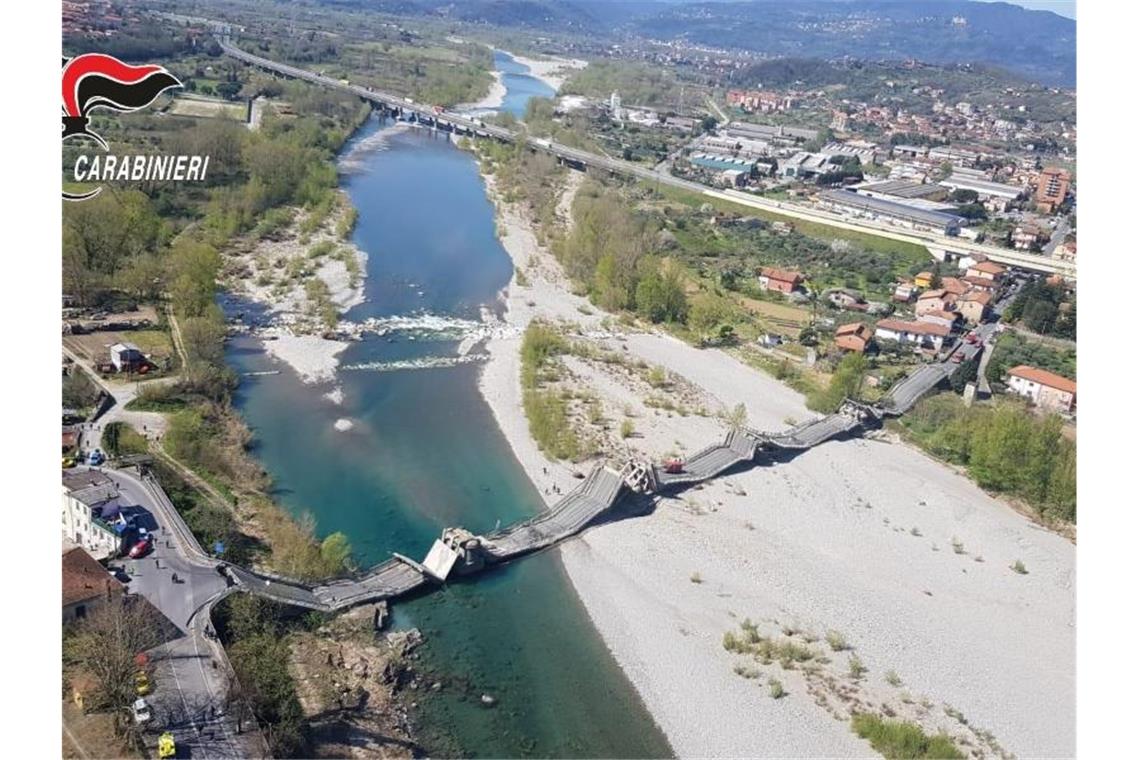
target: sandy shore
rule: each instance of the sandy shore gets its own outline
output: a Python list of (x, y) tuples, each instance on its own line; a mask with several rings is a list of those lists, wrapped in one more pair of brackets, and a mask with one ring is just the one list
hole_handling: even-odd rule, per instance
[(528, 68), (530, 75), (542, 81), (557, 92), (565, 81), (575, 70), (587, 67), (586, 61), (576, 59), (550, 58), (541, 60), (510, 53), (514, 60)]
[[(567, 572), (602, 637), (680, 756), (869, 756), (872, 749), (849, 730), (848, 716), (857, 705), (884, 706), (931, 731), (945, 730), (990, 757), (1000, 748), (1024, 756), (1072, 756), (1075, 752), (1075, 659), (1074, 546), (1033, 524), (946, 467), (908, 447), (883, 440), (858, 439), (829, 443), (794, 458), (753, 468), (659, 502), (652, 515), (595, 528), (560, 548)], [(505, 247), (527, 284), (513, 278), (506, 292), (507, 321), (519, 331), (535, 316), (577, 322), (599, 345), (663, 367), (702, 390), (709, 414), (676, 414), (647, 406), (645, 389), (584, 361), (571, 363), (575, 379), (597, 393), (608, 417), (631, 414), (638, 433), (626, 443), (639, 455), (657, 458), (669, 451), (690, 452), (724, 435), (724, 424), (714, 414), (743, 400), (752, 426), (775, 430), (812, 416), (797, 393), (721, 351), (700, 351), (666, 336), (651, 334), (607, 335), (599, 330), (602, 314), (569, 292), (559, 266), (537, 243), (524, 218), (497, 203)], [(744, 660), (722, 648), (722, 636), (748, 616), (779, 637), (781, 627), (821, 636), (827, 629), (841, 632), (869, 671), (858, 681), (847, 679), (848, 653), (834, 654), (820, 677), (766, 665), (759, 680), (743, 678), (732, 670)], [(490, 341), (480, 388), (515, 454), (549, 504), (558, 498), (549, 486), (573, 487), (572, 466), (549, 462), (532, 441), (522, 409), (517, 334)], [(779, 678), (788, 694), (777, 701), (768, 694), (767, 678)], [(1020, 558), (1030, 573), (1015, 575), (1009, 565)], [(897, 673), (901, 686), (886, 684), (887, 672)], [(843, 696), (819, 679), (841, 683)]]
[(455, 112), (496, 110), (504, 101), (507, 91), (502, 81), (502, 73), (498, 71), (492, 71), (493, 81), (486, 95), (481, 99), (475, 102), (458, 104), (454, 108)]

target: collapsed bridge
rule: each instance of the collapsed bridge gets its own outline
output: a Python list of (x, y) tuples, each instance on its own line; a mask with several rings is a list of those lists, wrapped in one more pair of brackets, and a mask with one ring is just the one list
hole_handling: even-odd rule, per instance
[(742, 426), (728, 432), (723, 441), (708, 446), (691, 456), (678, 472), (644, 460), (630, 460), (619, 472), (599, 463), (578, 486), (540, 515), (482, 536), (457, 527), (444, 529), (422, 562), (398, 554), (358, 576), (316, 585), (224, 563), (218, 566), (236, 590), (246, 591), (278, 602), (331, 613), (359, 605), (392, 600), (437, 586), (454, 576), (469, 575), (552, 546), (614, 516), (615, 508), (627, 493), (650, 495), (673, 492), (717, 477), (738, 466), (755, 461), (762, 452), (799, 452), (880, 424), (884, 416), (901, 414), (952, 373), (941, 369), (937, 372), (924, 372), (916, 383), (899, 383), (900, 394), (887, 396), (879, 406), (848, 400), (835, 413), (807, 421), (782, 432), (766, 433)]

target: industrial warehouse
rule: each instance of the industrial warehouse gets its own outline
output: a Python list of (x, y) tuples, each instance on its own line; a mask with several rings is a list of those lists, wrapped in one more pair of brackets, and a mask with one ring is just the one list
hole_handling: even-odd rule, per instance
[(887, 222), (918, 230), (937, 232), (950, 236), (956, 236), (961, 228), (967, 224), (967, 218), (957, 215), (943, 212), (920, 209), (903, 203), (871, 197), (844, 190), (823, 190), (817, 198), (822, 207), (847, 215)]

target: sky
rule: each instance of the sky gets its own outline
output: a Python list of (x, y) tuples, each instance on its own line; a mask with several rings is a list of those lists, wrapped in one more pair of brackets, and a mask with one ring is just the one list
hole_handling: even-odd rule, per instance
[[(1003, 0), (1030, 10), (1048, 10), (1067, 18), (1076, 19), (1076, 6), (1077, 0)], [(980, 0), (984, 2), (992, 2), (996, 0)]]

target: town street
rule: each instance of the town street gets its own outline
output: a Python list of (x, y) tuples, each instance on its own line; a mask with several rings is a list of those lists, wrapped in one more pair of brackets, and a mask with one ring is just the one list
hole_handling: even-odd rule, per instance
[(147, 697), (153, 709), (152, 742), (164, 729), (172, 732), (181, 752), (194, 757), (255, 757), (265, 753), (260, 737), (247, 719), (242, 727), (248, 730), (239, 734), (237, 717), (227, 711), (229, 667), (219, 643), (213, 638), (209, 618), (209, 606), (227, 593), (227, 581), (216, 569), (216, 564), (201, 551), (160, 489), (130, 471), (103, 469), (118, 484), (125, 513), (130, 514), (132, 506), (138, 508), (138, 523), (155, 534), (155, 549), (145, 557), (135, 560), (125, 558), (110, 563), (130, 575), (129, 590), (147, 599), (171, 622), (178, 634), (150, 652), (154, 666), (154, 692)]

